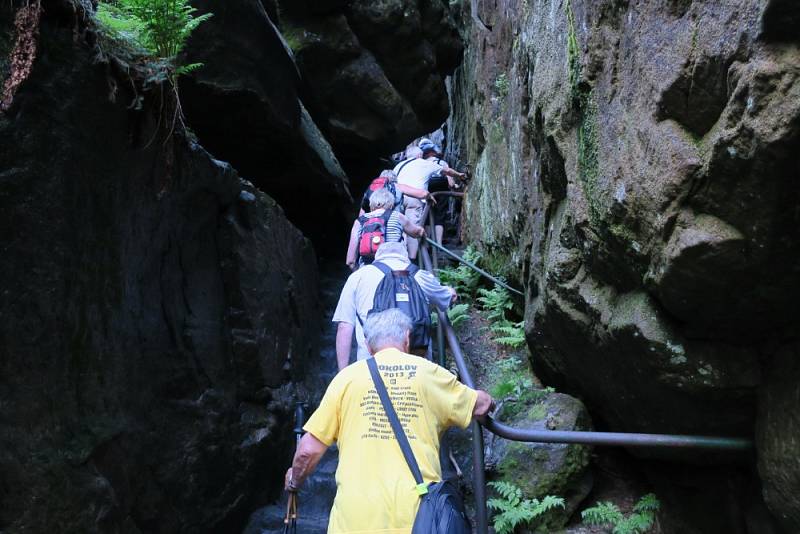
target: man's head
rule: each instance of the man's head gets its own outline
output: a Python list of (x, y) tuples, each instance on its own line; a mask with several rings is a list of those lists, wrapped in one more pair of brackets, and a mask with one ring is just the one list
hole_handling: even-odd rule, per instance
[(431, 141), (427, 139), (422, 139), (424, 140), (420, 141), (419, 148), (422, 152), (422, 157), (427, 158), (431, 156), (436, 156), (441, 153), (441, 149), (435, 144)]
[(418, 158), (422, 157), (423, 155), (423, 151), (418, 147), (411, 147), (407, 149), (406, 154), (405, 154), (407, 159)]
[(394, 348), (404, 352), (408, 352), (410, 343), (410, 335), (412, 327), (411, 319), (403, 312), (396, 308), (391, 308), (381, 312), (369, 315), (364, 325), (365, 340), (370, 353), (374, 354), (383, 349)]
[(398, 259), (405, 260), (407, 263), (410, 262), (406, 245), (402, 242), (385, 242), (379, 246), (375, 254), (375, 261), (382, 261), (390, 256), (394, 259)]
[(379, 209), (386, 209), (390, 210), (394, 208), (395, 198), (393, 194), (388, 190), (384, 188), (380, 188), (372, 193), (369, 198), (370, 210), (373, 211)]

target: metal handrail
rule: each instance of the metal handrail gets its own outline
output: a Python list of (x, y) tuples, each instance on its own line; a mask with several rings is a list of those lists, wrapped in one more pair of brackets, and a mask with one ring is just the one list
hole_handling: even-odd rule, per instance
[[(485, 467), (482, 427), (503, 438), (515, 441), (545, 443), (561, 443), (612, 446), (690, 448), (741, 451), (747, 451), (753, 448), (752, 440), (743, 438), (631, 433), (519, 429), (500, 423), (488, 415), (483, 420), (473, 424), (474, 493), (476, 502), (476, 524), (478, 534), (486, 534), (488, 530), (488, 520), (486, 506)], [(469, 387), (475, 389), (475, 384), (466, 365), (466, 361), (455, 332), (445, 311), (437, 310), (438, 322), (441, 334), (445, 336), (455, 361), (461, 381)], [(425, 269), (435, 273), (435, 266), (426, 247), (422, 245), (419, 249)], [(424, 215), (428, 215), (429, 207), (425, 208)], [(429, 239), (422, 244), (433, 244)]]

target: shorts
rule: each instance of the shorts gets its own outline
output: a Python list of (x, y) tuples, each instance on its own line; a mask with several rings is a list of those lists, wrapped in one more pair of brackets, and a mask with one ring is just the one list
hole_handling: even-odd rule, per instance
[(405, 215), (413, 224), (422, 225), (421, 220), (423, 212), (425, 207), (425, 203), (419, 199), (405, 195), (404, 197)]

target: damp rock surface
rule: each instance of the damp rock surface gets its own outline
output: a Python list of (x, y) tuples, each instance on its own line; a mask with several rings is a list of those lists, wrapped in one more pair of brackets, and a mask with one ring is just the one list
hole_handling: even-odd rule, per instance
[(57, 16), (43, 19), (38, 59), (7, 113), (0, 115), (0, 226), (4, 259), (0, 264), (0, 492), (0, 531), (14, 532), (236, 532), (256, 505), (276, 496), (292, 451), (290, 382), (300, 379), (316, 350), (318, 317), (316, 259), (310, 243), (286, 218), (276, 202), (241, 178), (230, 165), (216, 159), (185, 134), (150, 142), (158, 121), (156, 105), (137, 112), (126, 108), (135, 95), (119, 82), (115, 103), (109, 100), (110, 75), (106, 64), (94, 62), (94, 50)]
[(743, 2), (694, 1), (514, 0), (491, 2), (479, 0), (460, 4), (467, 35), (464, 62), (452, 80), (451, 161), (471, 165), (473, 177), (463, 209), (464, 238), (479, 244), (488, 263), (526, 289), (526, 332), (535, 370), (545, 382), (583, 399), (598, 426), (621, 431), (752, 436), (761, 427), (758, 453), (766, 503), (789, 531), (797, 531), (797, 497), (789, 497), (786, 489), (797, 477), (796, 462), (776, 460), (800, 452), (784, 430), (767, 439), (766, 428), (775, 428), (777, 409), (795, 398), (789, 385), (776, 379), (794, 356), (777, 356), (783, 346), (796, 340), (800, 225), (798, 178), (800, 169), (800, 57), (797, 34), (787, 30), (800, 11), (796, 2), (755, 0)]

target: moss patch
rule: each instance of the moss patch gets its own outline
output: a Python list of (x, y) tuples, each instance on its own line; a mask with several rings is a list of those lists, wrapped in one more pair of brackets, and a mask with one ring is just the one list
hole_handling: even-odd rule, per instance
[(599, 184), (599, 139), (598, 108), (592, 91), (580, 97), (581, 118), (577, 133), (578, 159), (578, 172), (581, 184), (588, 203), (590, 220), (597, 228), (602, 218), (602, 202)]

